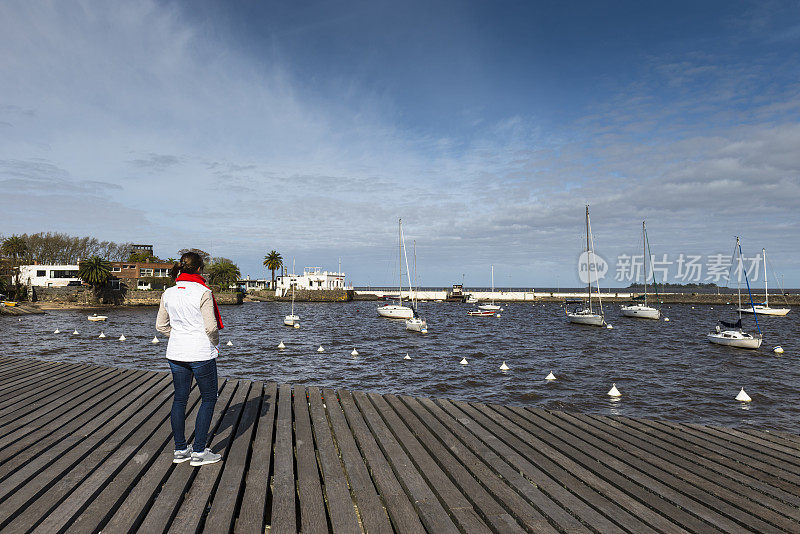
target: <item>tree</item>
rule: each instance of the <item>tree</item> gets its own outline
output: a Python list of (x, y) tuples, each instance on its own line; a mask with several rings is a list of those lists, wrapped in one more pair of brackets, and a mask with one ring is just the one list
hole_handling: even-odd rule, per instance
[(95, 256), (79, 263), (79, 276), (83, 281), (91, 286), (96, 291), (105, 285), (111, 276), (111, 270), (112, 266), (110, 262), (97, 256)]
[(208, 277), (211, 284), (217, 285), (225, 289), (236, 283), (241, 277), (240, 271), (237, 265), (227, 258), (215, 258), (207, 270)]
[(188, 252), (193, 252), (198, 254), (201, 258), (204, 264), (209, 264), (211, 260), (210, 254), (200, 249), (194, 248), (186, 248), (178, 251), (178, 255), (181, 256)]
[(265, 256), (263, 264), (267, 269), (271, 270), (272, 276), (272, 287), (275, 288), (275, 271), (281, 268), (283, 264), (281, 255), (277, 251), (273, 250), (269, 252), (269, 254)]
[(5, 239), (0, 246), (0, 251), (11, 258), (12, 262), (11, 267), (14, 274), (15, 296), (18, 299), (21, 293), (20, 272), (20, 259), (26, 254), (28, 249), (25, 241), (21, 236), (14, 235)]

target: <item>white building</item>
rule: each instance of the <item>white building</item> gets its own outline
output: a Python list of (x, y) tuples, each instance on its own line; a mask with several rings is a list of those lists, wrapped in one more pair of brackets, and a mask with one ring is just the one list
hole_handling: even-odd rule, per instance
[(302, 275), (290, 274), (276, 277), (276, 295), (282, 296), (287, 294), (291, 291), (292, 285), (297, 290), (339, 290), (349, 289), (345, 284), (345, 273), (341, 272), (333, 272), (323, 271), (318, 267), (305, 267)]
[(20, 265), (20, 282), (25, 285), (39, 287), (61, 287), (71, 285), (81, 285), (82, 282), (78, 274), (79, 270), (78, 265)]
[(270, 281), (265, 279), (251, 279), (248, 274), (247, 278), (238, 280), (237, 283), (237, 287), (242, 290), (246, 291), (255, 290), (267, 290), (270, 284)]

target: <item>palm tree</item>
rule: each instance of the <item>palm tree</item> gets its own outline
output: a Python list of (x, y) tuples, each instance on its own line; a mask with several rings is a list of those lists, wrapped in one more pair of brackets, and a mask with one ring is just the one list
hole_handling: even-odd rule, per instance
[(0, 246), (0, 251), (7, 256), (10, 256), (12, 260), (12, 270), (15, 274), (15, 299), (19, 299), (21, 291), (20, 276), (20, 267), (19, 262), (21, 257), (26, 253), (28, 249), (26, 241), (21, 236), (14, 235), (5, 239)]
[(229, 260), (222, 259), (224, 261), (215, 261), (208, 269), (209, 280), (213, 285), (218, 285), (222, 288), (228, 288), (239, 280), (241, 276), (238, 266)]
[(79, 263), (79, 276), (83, 281), (91, 286), (96, 291), (105, 285), (111, 276), (111, 270), (112, 266), (110, 262), (97, 256), (94, 256)]
[(275, 271), (279, 269), (283, 266), (282, 259), (281, 255), (277, 251), (271, 250), (268, 255), (264, 257), (263, 265), (272, 272), (272, 288), (276, 287), (275, 286)]

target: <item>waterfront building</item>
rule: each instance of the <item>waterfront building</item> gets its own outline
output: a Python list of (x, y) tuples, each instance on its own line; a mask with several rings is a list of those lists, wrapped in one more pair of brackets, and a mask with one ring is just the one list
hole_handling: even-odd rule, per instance
[(79, 265), (20, 265), (20, 283), (29, 287), (63, 287), (73, 285), (79, 286), (82, 282), (78, 274), (79, 269)]
[(119, 287), (120, 282), (125, 282), (130, 289), (134, 289), (147, 290), (153, 288), (150, 279), (155, 278), (165, 278), (169, 277), (172, 263), (150, 262), (112, 262), (112, 287)]
[(293, 286), (297, 290), (339, 290), (352, 289), (345, 286), (345, 273), (324, 271), (319, 267), (305, 267), (302, 275), (292, 274), (287, 274), (276, 277), (276, 295), (282, 296), (287, 294)]
[(236, 284), (238, 289), (243, 291), (260, 290), (265, 290), (269, 288), (270, 284), (270, 280), (264, 279), (251, 279), (249, 275), (244, 279), (238, 280)]

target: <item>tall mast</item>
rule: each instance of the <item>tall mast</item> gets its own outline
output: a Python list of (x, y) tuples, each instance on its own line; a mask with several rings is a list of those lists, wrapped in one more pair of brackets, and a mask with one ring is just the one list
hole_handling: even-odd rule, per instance
[(491, 279), (492, 299), (492, 304), (494, 304), (494, 277), (493, 264), (491, 267)]
[(589, 207), (590, 206), (586, 205), (586, 213), (585, 217), (586, 229), (586, 246), (587, 254), (588, 286), (587, 290), (588, 294), (589, 306), (590, 313), (592, 312), (591, 295), (591, 268), (592, 262), (590, 245), (589, 228)]
[(399, 305), (402, 305), (402, 220), (403, 219), (399, 218), (398, 227), (398, 239), (399, 277)]
[(765, 248), (762, 248), (764, 265), (764, 269), (765, 291), (765, 308), (769, 308), (768, 302), (767, 273), (767, 266), (766, 253)]
[(645, 302), (645, 306), (647, 306), (647, 263), (646, 240), (646, 234), (645, 221), (643, 221), (643, 274), (644, 286)]
[(736, 236), (736, 245), (738, 253), (738, 265), (737, 288), (738, 304), (739, 314), (740, 319), (741, 317), (741, 296), (740, 285), (742, 270), (742, 265), (740, 241), (738, 236)]

